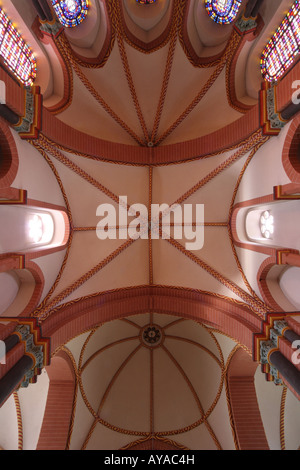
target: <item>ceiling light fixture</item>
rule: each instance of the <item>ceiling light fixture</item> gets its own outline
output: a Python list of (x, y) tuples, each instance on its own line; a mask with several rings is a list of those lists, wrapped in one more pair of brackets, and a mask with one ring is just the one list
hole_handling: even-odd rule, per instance
[(264, 238), (269, 239), (271, 238), (271, 236), (274, 232), (274, 218), (270, 213), (269, 211), (264, 211), (261, 216), (260, 219), (260, 226), (261, 234), (262, 234)]
[(47, 213), (43, 213), (37, 214), (31, 213), (27, 224), (28, 232), (28, 236), (31, 243), (40, 244), (44, 245), (50, 243), (54, 235), (54, 223), (53, 219), (51, 215)]
[(29, 229), (28, 233), (31, 240), (35, 243), (36, 243), (40, 242), (43, 236), (43, 228), (42, 219), (38, 215), (34, 215), (29, 221), (28, 225)]

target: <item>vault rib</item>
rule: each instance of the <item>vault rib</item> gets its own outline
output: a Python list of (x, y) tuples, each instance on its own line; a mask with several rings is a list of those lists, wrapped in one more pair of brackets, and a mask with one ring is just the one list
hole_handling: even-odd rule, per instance
[(207, 429), (215, 443), (218, 449), (218, 450), (222, 450), (221, 446), (212, 428), (208, 422), (206, 417), (205, 416), (203, 408), (197, 393), (196, 392), (190, 380), (178, 362), (170, 351), (163, 345), (161, 347), (171, 360), (179, 371), (183, 377), (189, 388), (197, 404), (197, 406), (200, 412), (201, 418), (204, 418), (204, 423), (207, 428)]
[[(101, 400), (97, 411), (97, 415), (99, 416), (102, 409), (109, 393), (112, 387), (116, 380), (127, 364), (131, 359), (138, 351), (142, 346), (140, 343), (126, 358), (122, 363), (113, 376), (106, 389), (103, 395)], [(98, 419), (95, 418), (82, 446), (81, 450), (85, 450), (98, 422)]]
[(83, 284), (106, 266), (128, 247), (133, 244), (137, 240), (129, 239), (103, 260), (74, 282), (70, 286), (66, 288), (59, 294), (48, 304), (35, 315), (44, 320), (46, 318), (51, 314), (51, 310), (56, 307), (58, 303), (62, 301), (81, 286)]

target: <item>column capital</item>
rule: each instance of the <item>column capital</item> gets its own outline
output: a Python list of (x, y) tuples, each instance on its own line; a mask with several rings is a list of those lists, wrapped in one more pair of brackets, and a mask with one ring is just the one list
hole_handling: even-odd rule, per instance
[(38, 137), (41, 126), (42, 101), (42, 97), (39, 86), (33, 86), (29, 87), (24, 87), (25, 109), (24, 116), (20, 117), (19, 121), (13, 127), (19, 134), (21, 138), (28, 139), (35, 139)]
[(267, 381), (272, 381), (277, 385), (288, 385), (295, 394), (299, 393), (300, 381), (299, 371), (294, 366), (290, 360), (282, 350), (282, 343), (281, 338), (291, 341), (299, 336), (293, 331), (288, 322), (289, 313), (283, 312), (269, 312), (262, 323), (261, 332), (253, 334), (253, 359), (261, 364), (262, 372), (266, 374)]
[(281, 114), (277, 111), (277, 96), (276, 98), (277, 89), (276, 85), (268, 82), (264, 81), (260, 93), (260, 120), (264, 135), (278, 135), (283, 127), (285, 126), (288, 121), (282, 118)]
[(40, 374), (43, 367), (50, 364), (50, 338), (43, 337), (40, 326), (36, 318), (31, 318), (19, 317), (15, 318), (1, 317), (2, 321), (16, 322), (16, 326), (11, 335), (15, 335), (18, 336), (20, 342), (24, 344), (24, 355), (31, 357), (33, 366), (27, 371), (20, 386), (23, 387), (27, 387), (31, 383), (35, 383), (37, 380), (37, 376)]

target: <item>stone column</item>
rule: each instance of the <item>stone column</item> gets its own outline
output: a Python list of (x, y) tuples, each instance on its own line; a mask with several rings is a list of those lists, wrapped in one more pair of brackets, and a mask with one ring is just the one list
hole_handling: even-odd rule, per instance
[(52, 22), (54, 18), (53, 19), (53, 14), (51, 8), (50, 8), (48, 3), (47, 0), (38, 0), (39, 3), (42, 10), (43, 10), (45, 17), (47, 21)]
[(244, 14), (245, 18), (250, 18), (250, 17), (254, 18), (256, 17), (261, 6), (264, 0), (249, 0), (246, 6)]
[[(18, 324), (13, 333), (1, 342), (4, 344), (4, 354), (6, 354), (20, 344), (18, 343), (23, 343), (24, 347), (23, 355), (7, 370), (0, 380), (0, 407), (6, 401), (14, 390), (18, 387), (27, 387), (31, 383), (35, 383), (39, 374), (44, 366), (50, 364), (50, 360), (47, 353), (45, 357), (45, 348), (48, 348), (48, 339), (41, 337), (40, 332), (37, 325), (33, 322), (32, 324)], [(26, 323), (30, 323), (28, 319)]]
[(3, 404), (9, 397), (22, 381), (25, 375), (30, 371), (34, 364), (34, 361), (32, 357), (28, 355), (24, 355), (6, 374), (0, 381), (0, 406), (4, 405)]
[(6, 105), (4, 104), (0, 104), (0, 116), (5, 119), (8, 123), (12, 125), (16, 125), (19, 122), (20, 118), (19, 116)]
[(291, 103), (285, 107), (281, 112), (281, 116), (284, 120), (288, 121), (294, 117), (300, 110), (300, 104), (297, 104)]
[(53, 21), (53, 15), (51, 9), (48, 4), (46, 0), (32, 0), (35, 9), (41, 21), (44, 22), (48, 21), (51, 22)]
[(270, 364), (276, 368), (280, 374), (299, 396), (300, 394), (300, 371), (285, 357), (284, 357), (280, 351), (272, 351), (269, 356), (269, 360)]

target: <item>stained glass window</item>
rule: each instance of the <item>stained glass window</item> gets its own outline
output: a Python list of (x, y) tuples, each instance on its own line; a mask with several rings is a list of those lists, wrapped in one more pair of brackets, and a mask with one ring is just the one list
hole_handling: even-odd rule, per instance
[(2, 9), (0, 6), (0, 54), (3, 59), (5, 64), (22, 83), (27, 86), (31, 85), (36, 77), (36, 60), (31, 50)]
[(275, 33), (271, 38), (269, 42), (266, 46), (262, 54), (261, 61), (261, 68), (263, 76), (266, 80), (272, 82), (278, 80), (290, 66), (294, 62), (295, 56), (300, 52), (300, 4), (298, 0), (293, 3), (293, 5)]
[(205, 6), (207, 11), (212, 20), (220, 24), (230, 24), (236, 17), (241, 4), (241, 0), (205, 0)]
[(56, 14), (61, 24), (65, 27), (74, 27), (80, 24), (86, 17), (89, 5), (89, 0), (52, 0), (52, 4), (54, 8)]

